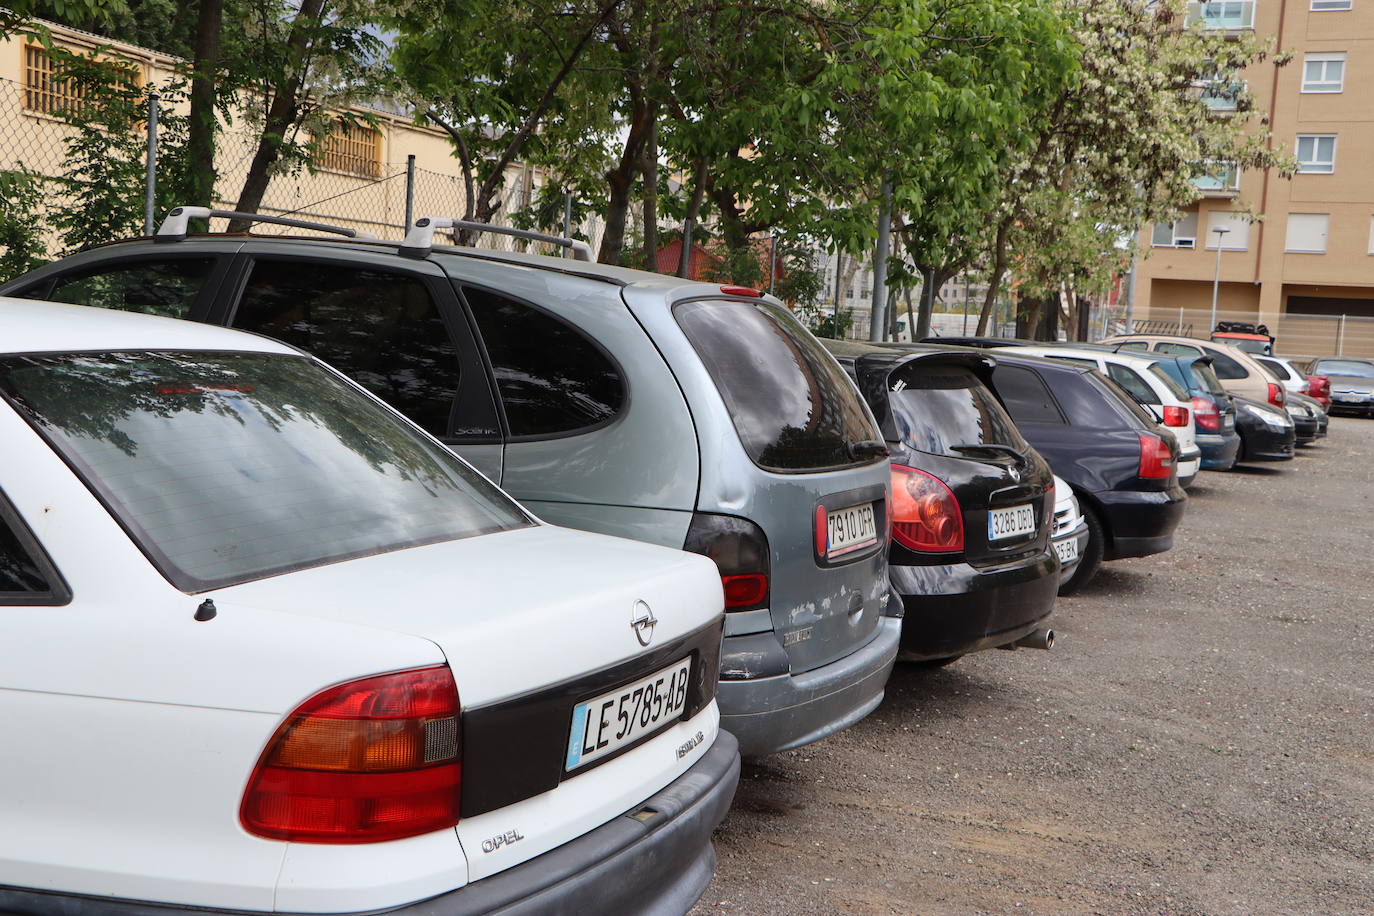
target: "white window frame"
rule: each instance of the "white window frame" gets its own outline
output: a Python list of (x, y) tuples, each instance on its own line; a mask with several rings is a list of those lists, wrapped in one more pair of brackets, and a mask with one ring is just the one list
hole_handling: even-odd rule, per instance
[[(1189, 3), (1186, 22), (1190, 25), (1200, 22), (1205, 30), (1237, 31), (1242, 30), (1252, 30), (1254, 26), (1255, 0), (1195, 0)], [(1239, 15), (1237, 19), (1223, 14), (1234, 11)], [(1207, 12), (1216, 12), (1215, 18), (1208, 18)]]
[(1374, 216), (1371, 216), (1370, 227), (1370, 237), (1368, 249), (1368, 254), (1374, 255)]
[[(1343, 92), (1343, 86), (1347, 56), (1347, 52), (1323, 52), (1319, 53), (1309, 53), (1304, 56), (1301, 92), (1307, 94), (1336, 93)], [(1322, 79), (1308, 81), (1308, 68), (1309, 64), (1322, 64)], [(1338, 78), (1331, 80), (1327, 64), (1338, 64)]]
[(1314, 12), (1333, 11), (1344, 11), (1352, 9), (1352, 0), (1311, 0), (1310, 10)]
[[(1294, 149), (1298, 159), (1297, 174), (1334, 174), (1335, 166), (1337, 148), (1337, 134), (1298, 134)], [(1319, 148), (1321, 141), (1330, 139), (1330, 159), (1317, 158)], [(1302, 159), (1302, 146), (1304, 141), (1312, 141), (1312, 159)]]
[(1240, 170), (1234, 161), (1209, 161), (1204, 164), (1211, 170), (1194, 178), (1193, 183), (1203, 194), (1222, 195), (1233, 195), (1239, 191), (1240, 179)]
[[(1152, 228), (1151, 241), (1151, 247), (1161, 248), (1190, 249), (1197, 247), (1197, 213), (1186, 213), (1169, 223), (1158, 223)], [(1170, 229), (1170, 241), (1167, 245), (1157, 241), (1158, 229), (1167, 225)]]
[[(1286, 231), (1285, 251), (1290, 253), (1325, 254), (1329, 243), (1330, 213), (1289, 213)], [(1293, 228), (1296, 223), (1295, 219), (1300, 217), (1320, 218), (1322, 222), (1321, 239), (1322, 248), (1302, 247), (1294, 247)]]

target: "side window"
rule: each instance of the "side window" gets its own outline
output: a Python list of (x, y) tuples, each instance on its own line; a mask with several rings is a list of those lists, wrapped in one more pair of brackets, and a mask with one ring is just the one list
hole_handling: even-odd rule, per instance
[(0, 503), (0, 605), (58, 605), (67, 603), (68, 595), (65, 586), (52, 570), (28, 532), (20, 527), (17, 520), (12, 520), (4, 505)]
[(1124, 351), (1137, 351), (1148, 352), (1150, 348), (1149, 342), (1144, 341), (1130, 341), (1119, 346), (1118, 349)]
[(1038, 374), (1025, 368), (999, 364), (994, 371), (994, 383), (1010, 414), (1017, 423), (1045, 423), (1064, 424), (1064, 419), (1053, 397)]
[(235, 327), (264, 334), (294, 345), (329, 363), (436, 436), (446, 435), (460, 372), (459, 359), (443, 319), (426, 285), (419, 277), (380, 269), (307, 262), (260, 260), (254, 264), (233, 321)]
[(490, 291), (465, 286), (464, 292), (488, 354), (512, 437), (552, 436), (590, 429), (610, 421), (625, 403), (625, 385), (616, 366), (598, 346), (571, 326), (545, 312)]
[(1107, 366), (1109, 377), (1123, 388), (1140, 403), (1145, 404), (1158, 405), (1160, 401), (1148, 384), (1133, 369), (1110, 362)]
[(1203, 355), (1202, 350), (1193, 346), (1168, 342), (1160, 342), (1157, 347), (1156, 351), (1163, 354), (1197, 357)]
[(1247, 378), (1249, 374), (1243, 365), (1234, 359), (1218, 351), (1210, 351), (1208, 355), (1213, 357), (1213, 370), (1219, 379), (1233, 380)]
[(47, 298), (53, 301), (182, 318), (187, 316), (214, 264), (214, 258), (175, 258), (156, 262), (137, 262), (103, 266), (64, 275), (57, 278)]

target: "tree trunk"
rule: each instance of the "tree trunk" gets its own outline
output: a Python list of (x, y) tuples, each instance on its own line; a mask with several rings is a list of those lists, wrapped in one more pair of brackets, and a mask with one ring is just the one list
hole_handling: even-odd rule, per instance
[(685, 219), (681, 254), (678, 272), (678, 276), (690, 279), (691, 265), (691, 251), (692, 247), (691, 232), (697, 221), (705, 194), (708, 180), (708, 163), (704, 157), (697, 162), (693, 182), (693, 189)]
[(913, 341), (919, 341), (930, 336), (930, 329), (935, 293), (941, 281), (941, 272), (936, 268), (923, 266), (919, 268), (922, 278), (922, 288), (921, 305), (918, 313), (917, 326), (913, 333)]
[(631, 87), (631, 119), (619, 163), (605, 174), (609, 189), (605, 226), (597, 261), (607, 264), (618, 264), (623, 251), (634, 177), (638, 174), (647, 137), (650, 106), (637, 88)]
[(914, 332), (916, 324), (913, 312), (913, 306), (911, 290), (909, 286), (904, 291), (904, 296), (906, 307), (908, 335), (911, 341), (915, 341)]
[(223, 0), (199, 0), (198, 15), (192, 66), (190, 107), (187, 140), (187, 164), (184, 189), (186, 205), (214, 207), (214, 186), (216, 175), (214, 168), (215, 134), (217, 126), (215, 99), (223, 5)]
[(643, 183), (643, 206), (644, 228), (643, 247), (646, 271), (659, 272), (658, 257), (657, 197), (658, 158), (657, 131), (657, 104), (650, 104), (649, 122), (640, 171)]
[(979, 315), (976, 336), (983, 336), (987, 334), (991, 316), (1002, 281), (1008, 268), (1009, 259), (1007, 250), (1012, 220), (1007, 217), (998, 227), (993, 246), (993, 266), (989, 278), (989, 283)]
[[(270, 180), (270, 168), (279, 160), (281, 148), (290, 129), (295, 126), (301, 113), (300, 94), (306, 73), (310, 36), (323, 14), (324, 0), (302, 0), (292, 24), (285, 48), (282, 85), (276, 87), (260, 134), (258, 146), (251, 163), (236, 205), (237, 211), (257, 213)], [(229, 231), (245, 231), (249, 224), (243, 221), (232, 221)]]

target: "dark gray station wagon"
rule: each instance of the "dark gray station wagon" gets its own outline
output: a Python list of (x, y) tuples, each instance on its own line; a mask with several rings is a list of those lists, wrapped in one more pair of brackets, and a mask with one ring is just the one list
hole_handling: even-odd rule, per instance
[[(253, 331), (287, 342), (324, 359), (445, 442), (509, 493), (549, 522), (692, 550), (713, 558), (720, 570), (728, 610), (718, 698), (724, 725), (740, 739), (742, 753), (757, 755), (806, 744), (856, 722), (879, 704), (898, 648), (900, 603), (890, 601), (886, 563), (889, 475), (885, 449), (871, 415), (838, 365), (780, 303), (751, 291), (573, 260), (432, 245), (432, 231), (449, 220), (418, 220), (406, 242), (235, 234), (186, 235), (186, 216), (206, 213), (181, 207), (154, 238), (116, 243), (73, 255), (8, 283), (1, 294), (169, 315)], [(652, 641), (653, 611), (625, 624)], [(512, 592), (540, 588), (539, 581), (512, 580)]]

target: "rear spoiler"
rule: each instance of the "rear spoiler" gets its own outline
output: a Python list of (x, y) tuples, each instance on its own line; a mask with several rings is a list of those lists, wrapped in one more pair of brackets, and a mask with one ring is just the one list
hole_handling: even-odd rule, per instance
[(898, 439), (888, 405), (889, 380), (895, 372), (919, 363), (954, 365), (972, 372), (1001, 400), (992, 381), (992, 374), (997, 362), (994, 356), (975, 350), (936, 350), (911, 352), (894, 345), (892, 355), (872, 353), (855, 358), (855, 376), (860, 392), (872, 410), (885, 440), (892, 441)]

